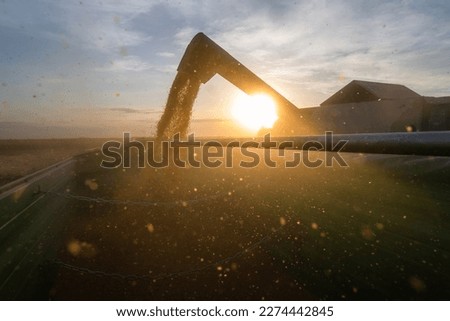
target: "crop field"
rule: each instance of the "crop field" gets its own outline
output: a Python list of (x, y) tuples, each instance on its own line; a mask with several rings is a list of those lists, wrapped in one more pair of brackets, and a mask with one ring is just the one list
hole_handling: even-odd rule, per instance
[(70, 139), (14, 140), (0, 140), (0, 186), (31, 173), (65, 159), (93, 148), (100, 148), (102, 144), (107, 139), (89, 139)]

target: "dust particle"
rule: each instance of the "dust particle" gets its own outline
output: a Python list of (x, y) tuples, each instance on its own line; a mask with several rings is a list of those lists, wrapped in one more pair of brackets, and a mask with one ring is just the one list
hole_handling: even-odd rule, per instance
[(150, 223), (146, 225), (146, 227), (149, 233), (153, 233), (155, 229), (154, 230), (154, 225)]

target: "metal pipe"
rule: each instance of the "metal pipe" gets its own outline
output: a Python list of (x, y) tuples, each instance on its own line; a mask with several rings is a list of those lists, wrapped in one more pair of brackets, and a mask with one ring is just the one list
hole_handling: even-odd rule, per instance
[[(348, 134), (328, 135), (301, 136), (285, 137), (270, 137), (271, 141), (277, 143), (277, 149), (284, 142), (292, 142), (292, 146), (284, 148), (286, 149), (303, 150), (310, 148), (311, 142), (315, 143), (312, 146), (322, 146), (324, 151), (333, 151), (333, 149), (339, 141), (346, 142), (339, 152), (363, 153), (386, 154), (411, 155), (440, 156), (450, 156), (450, 131), (442, 131), (442, 132), (384, 133)], [(263, 137), (251, 138), (227, 138), (215, 139), (220, 145), (225, 147), (232, 142), (239, 142), (239, 147), (244, 142), (250, 141), (259, 143), (259, 148), (265, 148), (260, 144), (265, 141)], [(212, 140), (203, 140), (202, 143), (205, 143)]]
[(198, 33), (192, 40), (188, 46), (181, 60), (177, 70), (198, 78), (203, 84), (210, 80), (216, 73), (220, 75), (234, 85), (243, 91), (248, 94), (265, 93), (273, 98), (278, 108), (278, 112), (280, 117), (297, 114), (298, 108), (292, 103), (237, 60), (207, 36), (202, 33)]

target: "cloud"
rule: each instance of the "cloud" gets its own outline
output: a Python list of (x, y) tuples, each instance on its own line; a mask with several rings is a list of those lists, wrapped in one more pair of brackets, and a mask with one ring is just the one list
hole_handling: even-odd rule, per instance
[(199, 31), (191, 26), (187, 26), (180, 29), (174, 36), (174, 38), (177, 44), (181, 46), (185, 47), (195, 35)]
[(109, 1), (99, 2), (87, 1), (83, 2), (77, 1), (62, 1), (58, 3), (65, 20), (65, 31), (69, 36), (88, 48), (99, 50), (103, 52), (111, 52), (121, 47), (134, 46), (140, 45), (150, 40), (150, 36), (143, 33), (128, 28), (128, 23), (137, 15), (151, 10), (155, 3), (154, 1), (131, 0), (126, 2), (116, 1)]
[(118, 107), (116, 108), (109, 108), (108, 110), (110, 111), (126, 113), (131, 114), (162, 114), (162, 111), (151, 111), (138, 109), (125, 107)]
[(158, 52), (157, 55), (163, 57), (170, 58), (175, 57), (175, 54), (171, 52)]
[(191, 123), (219, 123), (233, 121), (229, 119), (225, 119), (207, 118), (201, 118), (199, 119), (192, 119)]
[(149, 63), (144, 61), (138, 57), (134, 56), (129, 56), (127, 57), (115, 59), (111, 61), (106, 65), (101, 67), (96, 68), (97, 71), (118, 72), (120, 71), (124, 72), (130, 71), (135, 72), (139, 72), (148, 70), (152, 68), (152, 67)]
[(300, 1), (289, 3), (276, 3), (269, 1), (250, 1), (245, 3), (239, 2), (239, 11), (235, 10), (232, 3), (219, 3), (203, 2), (197, 13), (193, 8), (193, 2), (188, 2), (176, 8), (188, 21), (174, 36), (175, 45), (185, 46), (196, 32), (203, 30), (218, 43), (251, 69), (275, 86), (289, 88), (287, 94), (309, 103), (313, 102), (300, 97), (304, 92), (311, 91), (317, 92), (324, 98), (341, 86), (341, 79), (351, 80), (355, 78), (401, 83), (408, 85), (428, 94), (441, 93), (448, 87), (436, 84), (436, 78), (450, 80), (450, 76), (445, 68), (450, 65), (450, 26), (447, 22), (450, 17), (450, 4), (440, 1), (425, 4), (417, 1), (381, 2), (370, 3), (359, 1), (333, 2), (329, 1)]

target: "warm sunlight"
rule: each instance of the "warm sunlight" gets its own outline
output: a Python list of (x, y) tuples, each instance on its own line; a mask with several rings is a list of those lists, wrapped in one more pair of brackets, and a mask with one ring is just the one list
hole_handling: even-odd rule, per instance
[(262, 128), (272, 128), (273, 125), (278, 118), (274, 101), (268, 96), (263, 94), (249, 95), (243, 94), (238, 96), (237, 96), (232, 106), (232, 115), (239, 123), (248, 128), (256, 131)]

